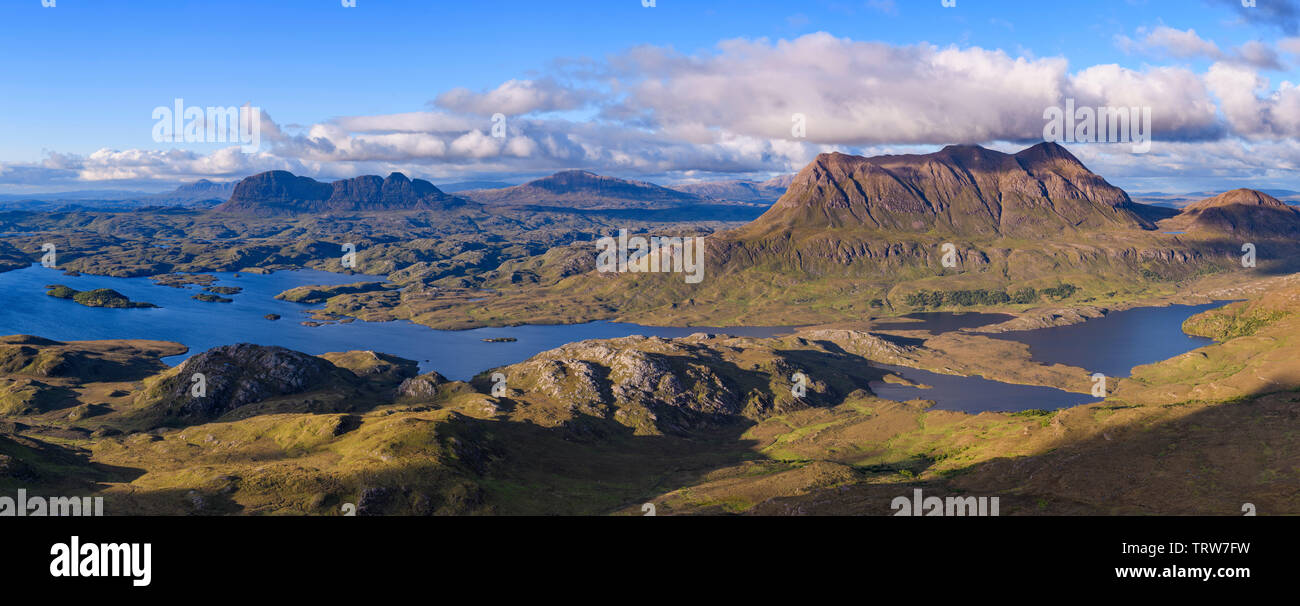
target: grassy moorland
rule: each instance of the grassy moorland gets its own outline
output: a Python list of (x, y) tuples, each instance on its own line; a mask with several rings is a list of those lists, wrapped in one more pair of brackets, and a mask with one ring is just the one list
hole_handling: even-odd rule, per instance
[[(416, 371), (413, 363), (368, 351), (312, 356), (257, 346), (219, 348), (169, 370), (157, 358), (176, 353), (174, 344), (121, 342), (60, 343), (27, 337), (7, 337), (3, 345), (4, 420), (0, 427), (0, 486), (103, 494), (109, 513), (334, 514), (343, 503), (358, 503), (364, 513), (446, 514), (638, 513), (643, 502), (655, 502), (661, 515), (711, 513), (853, 513), (889, 515), (888, 501), (919, 486), (928, 494), (1001, 495), (1003, 514), (1240, 514), (1241, 503), (1254, 503), (1262, 513), (1294, 512), (1300, 457), (1295, 436), (1300, 280), (1289, 276), (1249, 282), (1235, 292), (1245, 301), (1189, 319), (1186, 330), (1215, 337), (1216, 344), (1135, 370), (1104, 401), (1063, 410), (970, 414), (935, 410), (925, 401), (898, 403), (874, 397), (868, 382), (889, 377), (867, 361), (977, 370), (984, 342), (961, 344), (940, 336), (907, 348), (856, 329), (809, 329), (788, 337), (760, 339), (702, 335), (679, 339), (630, 338), (573, 343), (461, 383)], [(1038, 365), (1005, 341), (1008, 363), (983, 365), (991, 375), (1050, 385), (1081, 371)], [(207, 370), (210, 403), (192, 397), (189, 375)], [(805, 398), (791, 395), (791, 375), (798, 370), (811, 377)], [(506, 393), (493, 397), (493, 372), (507, 375)]]

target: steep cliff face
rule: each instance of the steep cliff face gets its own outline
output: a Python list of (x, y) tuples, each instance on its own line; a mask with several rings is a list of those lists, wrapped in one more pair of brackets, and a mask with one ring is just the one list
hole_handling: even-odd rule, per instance
[(283, 171), (270, 171), (246, 178), (236, 185), (229, 201), (217, 207), (216, 211), (240, 214), (289, 214), (301, 212), (392, 211), (401, 210), (434, 210), (452, 208), (465, 205), (466, 201), (443, 192), (426, 180), (412, 180), (400, 173), (392, 173), (386, 179), (371, 175), (342, 180), (327, 184)]
[(1267, 194), (1251, 189), (1237, 189), (1192, 204), (1185, 208), (1181, 214), (1161, 222), (1161, 228), (1170, 231), (1181, 231), (1235, 236), (1239, 237), (1290, 238), (1300, 235), (1300, 210), (1290, 206)]
[(1126, 193), (1090, 171), (1063, 147), (1053, 143), (1042, 143), (1012, 155), (975, 146), (949, 146), (934, 154), (861, 157), (837, 153), (823, 154), (796, 175), (787, 192), (767, 213), (741, 231), (742, 238), (780, 231), (850, 228), (908, 233), (935, 233), (974, 237), (978, 236), (1041, 237), (1070, 232), (1106, 229), (1150, 229), (1154, 226), (1134, 212), (1134, 205)]

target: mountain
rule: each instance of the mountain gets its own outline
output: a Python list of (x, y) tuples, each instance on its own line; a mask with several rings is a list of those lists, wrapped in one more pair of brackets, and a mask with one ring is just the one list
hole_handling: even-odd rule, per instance
[(794, 179), (797, 175), (797, 173), (789, 173), (791, 174), (782, 175), (768, 180), (761, 183), (762, 186), (768, 188), (779, 188), (783, 190), (788, 189)]
[(933, 154), (862, 157), (836, 153), (822, 154), (795, 176), (787, 192), (758, 220), (742, 229), (742, 233), (753, 234), (800, 229), (859, 228), (895, 233), (939, 233), (972, 236), (1038, 237), (1060, 233), (1113, 228), (1130, 229), (1154, 229), (1152, 223), (1138, 215), (1138, 208), (1125, 192), (1088, 170), (1078, 159), (1056, 143), (1041, 143), (1012, 155), (972, 145), (951, 145)]
[(156, 198), (190, 200), (210, 200), (214, 199), (225, 200), (229, 198), (238, 183), (237, 181), (215, 182), (205, 179), (201, 179), (193, 183), (180, 186), (171, 192), (159, 193), (151, 197)]
[(149, 192), (118, 190), (80, 190), (72, 191), (41, 193), (7, 194), (0, 194), (0, 202), (29, 201), (71, 201), (90, 200), (94, 201), (113, 200), (124, 200), (155, 195)]
[(0, 207), (34, 210), (51, 210), (67, 207), (101, 208), (105, 209), (122, 208), (137, 208), (149, 206), (215, 206), (229, 198), (235, 186), (236, 182), (214, 182), (204, 178), (194, 183), (182, 185), (171, 191), (156, 193), (111, 190), (99, 191), (94, 190), (20, 195), (0, 195)]
[(779, 183), (784, 177), (779, 178), (763, 182), (748, 180), (730, 180), (694, 183), (674, 186), (674, 189), (715, 201), (771, 204), (784, 195), (789, 183)]
[(1300, 209), (1290, 206), (1268, 194), (1253, 189), (1236, 189), (1188, 205), (1181, 214), (1161, 222), (1160, 228), (1167, 231), (1209, 232), (1227, 235), (1269, 237), (1292, 237), (1300, 235)]
[(322, 183), (310, 178), (297, 176), (285, 171), (269, 171), (243, 179), (235, 187), (230, 199), (213, 210), (241, 214), (286, 214), (309, 212), (389, 211), (406, 210), (440, 210), (466, 205), (466, 200), (446, 194), (429, 182), (420, 179), (412, 180), (400, 173), (392, 173), (386, 178), (370, 175), (328, 183)]
[(450, 193), (455, 193), (474, 190), (489, 189), (501, 189), (513, 186), (513, 184), (504, 182), (494, 181), (465, 181), (440, 185), (439, 187), (442, 191)]
[(589, 171), (572, 170), (561, 172), (517, 186), (499, 189), (466, 191), (461, 194), (476, 202), (492, 206), (539, 206), (586, 210), (599, 209), (658, 209), (697, 205), (706, 201), (699, 196), (644, 182), (633, 181), (598, 175)]
[(237, 184), (235, 181), (225, 182), (215, 182), (205, 179), (201, 179), (191, 184), (182, 185), (170, 192), (166, 192), (135, 198), (138, 202), (161, 206), (199, 206), (220, 204), (231, 196)]

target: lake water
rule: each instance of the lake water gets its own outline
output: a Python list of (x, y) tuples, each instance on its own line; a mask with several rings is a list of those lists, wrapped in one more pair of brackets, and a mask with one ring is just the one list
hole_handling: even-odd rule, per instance
[(1058, 363), (1081, 367), (1092, 373), (1099, 372), (1111, 377), (1127, 377), (1133, 367), (1167, 359), (1213, 343), (1212, 339), (1191, 336), (1182, 332), (1181, 325), (1188, 318), (1203, 311), (1222, 306), (1226, 301), (1198, 305), (1174, 305), (1163, 307), (1145, 307), (1112, 312), (1103, 317), (1072, 325), (1033, 330), (991, 334), (985, 336), (1028, 343), (1033, 359), (1048, 365)]
[(976, 328), (1010, 320), (1016, 317), (1011, 314), (971, 312), (920, 312), (901, 316), (897, 319), (884, 320), (872, 325), (872, 330), (925, 330), (937, 333), (946, 332), (968, 328)]
[[(243, 287), (241, 294), (222, 295), (235, 300), (231, 303), (210, 303), (193, 300), (191, 296), (202, 291), (200, 287), (176, 288), (157, 285), (147, 278), (119, 278), (87, 275), (67, 276), (60, 270), (35, 266), (0, 274), (0, 335), (28, 334), (59, 340), (149, 339), (179, 342), (191, 348), (187, 354), (164, 359), (172, 365), (216, 346), (243, 342), (281, 346), (310, 354), (367, 349), (418, 361), (422, 372), (436, 371), (452, 379), (465, 380), (484, 370), (525, 360), (534, 354), (576, 341), (624, 337), (634, 335), (676, 337), (702, 332), (761, 337), (793, 332), (789, 327), (655, 327), (605, 321), (570, 325), (535, 325), (483, 328), (459, 331), (436, 330), (406, 321), (348, 323), (309, 327), (298, 323), (310, 319), (307, 311), (321, 306), (274, 300), (274, 296), (296, 286), (345, 284), (382, 278), (307, 270), (277, 272), (267, 275), (206, 272), (220, 279), (213, 285)], [(46, 284), (63, 284), (78, 290), (112, 288), (133, 300), (160, 305), (154, 309), (121, 309), (93, 308), (45, 295)], [(515, 342), (485, 343), (482, 338), (516, 338)], [(283, 317), (275, 322), (264, 318), (269, 313)]]
[[(1032, 359), (1049, 365), (1058, 363), (1085, 368), (1089, 373), (1102, 372), (1111, 380), (1129, 375), (1132, 367), (1167, 359), (1212, 343), (1211, 339), (1189, 336), (1181, 331), (1181, 325), (1188, 317), (1227, 303), (1217, 302), (1208, 304), (1137, 308), (1119, 311), (1075, 325), (1005, 333), (980, 334), (989, 337), (1028, 343)], [(871, 383), (872, 391), (885, 398), (900, 401), (919, 399), (936, 401), (936, 408), (974, 413), (985, 411), (1020, 411), (1032, 409), (1052, 410), (1098, 401), (1095, 397), (1047, 387), (1008, 384), (982, 378), (947, 375), (911, 368), (875, 364), (912, 381), (933, 387), (926, 389), (883, 383)], [(935, 314), (916, 314), (917, 319), (937, 325), (951, 325), (955, 319)], [(991, 316), (997, 314), (965, 314)]]
[(936, 401), (936, 409), (964, 411), (973, 414), (988, 411), (1020, 411), (1032, 409), (1055, 410), (1100, 400), (1087, 394), (1079, 394), (1049, 387), (1018, 385), (994, 381), (978, 377), (967, 377), (941, 374), (923, 370), (883, 364), (873, 364), (873, 366), (891, 371), (911, 381), (931, 387), (925, 389), (881, 382), (871, 382), (870, 389), (882, 398), (900, 401), (918, 399)]
[[(344, 284), (383, 278), (305, 270), (279, 272), (268, 275), (208, 272), (220, 279), (213, 285), (242, 287), (232, 303), (207, 303), (190, 299), (201, 287), (177, 288), (156, 285), (147, 278), (119, 278), (84, 275), (75, 277), (36, 265), (25, 269), (0, 273), (0, 334), (30, 334), (58, 340), (149, 339), (177, 341), (191, 348), (187, 354), (165, 359), (171, 365), (215, 346), (244, 342), (280, 346), (312, 354), (353, 350), (373, 350), (417, 361), (423, 372), (436, 371), (452, 379), (465, 380), (482, 371), (525, 360), (535, 354), (576, 341), (641, 335), (671, 338), (704, 332), (760, 337), (791, 333), (791, 327), (656, 327), (614, 322), (483, 328), (459, 331), (435, 330), (406, 321), (346, 323), (311, 327), (301, 325), (315, 305), (275, 300), (274, 295), (296, 286)], [(1034, 359), (1047, 364), (1064, 363), (1113, 377), (1126, 376), (1131, 367), (1172, 357), (1212, 342), (1183, 334), (1179, 327), (1187, 317), (1223, 303), (1131, 309), (1073, 326), (986, 335), (1028, 343)], [(873, 391), (892, 400), (935, 399), (938, 408), (976, 413), (987, 410), (1057, 409), (1097, 400), (1090, 396), (1044, 387), (1013, 385), (980, 378), (943, 375), (921, 370), (881, 365), (915, 382), (933, 386), (933, 390), (873, 383)], [(63, 284), (78, 290), (112, 288), (134, 300), (160, 305), (154, 309), (119, 309), (91, 308), (45, 295), (46, 284)], [(963, 313), (931, 313), (911, 315), (915, 322), (890, 322), (877, 328), (930, 330), (936, 332), (976, 327), (1009, 319), (1005, 314)], [(515, 338), (514, 342), (486, 343), (488, 338)], [(282, 320), (267, 321), (266, 314), (279, 314)]]

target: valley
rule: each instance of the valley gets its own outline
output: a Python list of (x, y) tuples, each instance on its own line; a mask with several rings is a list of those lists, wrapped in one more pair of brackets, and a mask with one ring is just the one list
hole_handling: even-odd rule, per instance
[[(888, 502), (900, 494), (1002, 494), (1001, 515), (1166, 513), (1235, 516), (1243, 499), (1274, 511), (1292, 511), (1298, 446), (1289, 428), (1300, 380), (1290, 337), (1299, 307), (1295, 210), (1262, 193), (1239, 190), (1171, 212), (1137, 204), (1052, 143), (1012, 154), (956, 145), (926, 156), (822, 156), (789, 180), (776, 202), (761, 202), (773, 184), (727, 183), (685, 192), (573, 170), (520, 186), (450, 193), (398, 174), (325, 183), (272, 171), (233, 186), (230, 200), (208, 209), (0, 211), (0, 286), (12, 301), (0, 314), (0, 358), (0, 487), (103, 496), (108, 514), (333, 514), (349, 503), (365, 514), (637, 514), (648, 501), (662, 514), (893, 514)], [(704, 237), (705, 280), (694, 285), (671, 273), (598, 272), (596, 239), (622, 229), (645, 235)], [(111, 301), (149, 301), (153, 309), (102, 309), (77, 305), (77, 292), (115, 293)], [(36, 264), (47, 241), (59, 251), (55, 269)], [(1242, 266), (1244, 243), (1257, 247), (1257, 266)], [(1249, 462), (1229, 455), (1258, 443)], [(1103, 394), (1095, 395), (1097, 372), (1107, 375)], [(190, 389), (199, 374), (207, 392)]]

